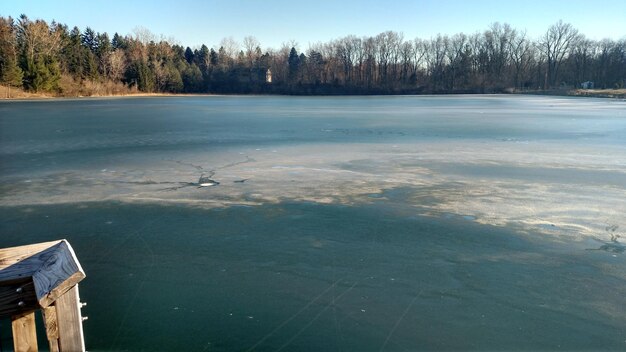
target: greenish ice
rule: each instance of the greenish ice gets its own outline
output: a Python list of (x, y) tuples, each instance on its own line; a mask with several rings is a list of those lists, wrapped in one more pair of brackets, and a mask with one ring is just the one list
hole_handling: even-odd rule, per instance
[[(81, 300), (89, 304), (83, 309), (86, 346), (89, 351), (373, 351), (468, 350), (626, 350), (626, 102), (621, 100), (510, 95), (452, 95), (448, 96), (333, 97), (205, 96), (70, 99), (0, 102), (0, 248), (65, 238), (71, 243), (88, 277), (80, 285)], [(0, 338), (2, 350), (13, 348), (8, 320), (0, 320)], [(40, 346), (46, 346), (45, 334), (39, 333)]]

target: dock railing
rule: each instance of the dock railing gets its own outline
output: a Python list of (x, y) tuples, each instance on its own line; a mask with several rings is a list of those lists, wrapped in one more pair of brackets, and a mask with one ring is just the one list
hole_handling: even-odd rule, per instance
[(35, 312), (41, 309), (50, 351), (68, 352), (85, 351), (81, 311), (83, 304), (79, 301), (78, 283), (86, 276), (80, 265), (70, 244), (65, 239), (50, 242), (0, 249), (0, 318), (11, 318), (14, 351), (38, 351)]

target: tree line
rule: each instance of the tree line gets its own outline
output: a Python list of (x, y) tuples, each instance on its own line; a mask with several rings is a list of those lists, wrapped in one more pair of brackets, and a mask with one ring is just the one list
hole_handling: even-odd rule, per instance
[[(242, 43), (226, 37), (215, 49), (202, 45), (198, 48), (183, 47), (140, 28), (130, 35), (99, 33), (88, 27), (83, 30), (54, 22), (49, 24), (40, 19), (33, 20), (22, 14), (18, 20), (8, 17), (0, 17), (0, 83), (34, 92), (49, 92), (64, 95), (91, 93), (105, 87), (108, 91), (129, 89), (144, 92), (201, 93), (358, 94), (441, 93), (488, 93), (515, 90), (530, 90), (578, 87), (582, 82), (593, 81), (596, 88), (624, 88), (626, 81), (626, 39), (596, 41), (588, 39), (570, 24), (560, 21), (549, 27), (543, 35), (534, 39), (507, 24), (494, 23), (482, 32), (471, 34), (438, 35), (429, 39), (405, 39), (402, 33), (387, 31), (371, 37), (348, 36), (325, 43), (312, 44), (306, 51), (299, 52), (295, 43), (284, 43), (281, 48), (262, 50), (259, 41), (251, 36), (244, 38)], [(272, 83), (265, 81), (268, 68), (272, 74)]]

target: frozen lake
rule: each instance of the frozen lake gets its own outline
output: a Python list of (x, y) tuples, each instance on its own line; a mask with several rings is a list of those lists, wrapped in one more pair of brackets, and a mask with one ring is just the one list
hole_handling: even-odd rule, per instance
[[(219, 97), (215, 96), (0, 102), (0, 248), (67, 237), (89, 276), (81, 285), (81, 296), (87, 301), (85, 331), (89, 351), (122, 350), (319, 350), (512, 349), (626, 349), (626, 259), (623, 235), (626, 221), (626, 102), (616, 100), (513, 96), (328, 97)], [(3, 328), (2, 345), (10, 346)]]

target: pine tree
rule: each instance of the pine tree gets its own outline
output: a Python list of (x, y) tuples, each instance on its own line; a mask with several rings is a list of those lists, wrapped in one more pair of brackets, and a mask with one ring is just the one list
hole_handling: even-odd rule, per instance
[(214, 49), (211, 49), (210, 52), (210, 63), (212, 67), (217, 66), (219, 61), (218, 54)]
[(78, 27), (74, 27), (69, 34), (66, 45), (63, 49), (63, 54), (66, 59), (66, 67), (69, 73), (76, 78), (80, 79), (84, 79), (83, 72), (83, 58), (84, 49), (81, 44), (81, 33)]
[(95, 53), (97, 49), (98, 45), (97, 40), (97, 34), (89, 27), (87, 27), (84, 32), (81, 36), (81, 42), (84, 47), (88, 48), (91, 52)]
[(167, 77), (166, 79), (165, 90), (169, 92), (176, 93), (182, 91), (184, 87), (182, 78), (180, 73), (176, 67), (172, 62), (168, 62), (165, 66), (166, 73)]
[(34, 62), (27, 62), (27, 70), (25, 78), (27, 88), (36, 92), (49, 92), (58, 90), (59, 86), (58, 84), (60, 79), (60, 70), (58, 62), (50, 58), (46, 59), (40, 56), (36, 58)]
[(23, 73), (21, 69), (17, 64), (17, 60), (13, 57), (3, 57), (3, 62), (0, 66), (0, 79), (2, 82), (4, 84), (11, 87), (19, 87), (23, 85)]
[(82, 77), (85, 79), (94, 80), (98, 78), (98, 65), (97, 60), (94, 54), (90, 51), (85, 49), (82, 53), (82, 69), (83, 67)]
[(191, 64), (186, 67), (182, 72), (182, 79), (184, 87), (184, 92), (198, 92), (202, 90), (203, 78), (202, 74), (199, 68), (195, 64)]
[(187, 47), (184, 54), (186, 62), (190, 64), (194, 61), (194, 54), (191, 48), (189, 47)]
[(8, 19), (0, 18), (0, 82), (10, 87), (18, 87), (23, 85), (23, 73), (17, 62), (17, 50), (15, 44), (15, 32), (13, 23), (13, 19), (9, 17)]
[(300, 61), (300, 59), (296, 50), (295, 47), (292, 47), (288, 58), (289, 76), (290, 81), (293, 82), (295, 81), (298, 72)]
[(205, 76), (208, 72), (208, 70), (210, 62), (210, 54), (209, 50), (207, 46), (203, 44), (196, 54), (195, 57), (195, 62)]
[(113, 49), (107, 33), (98, 33), (96, 39), (97, 37), (97, 48), (95, 54), (97, 59), (99, 72), (104, 78), (108, 77), (109, 73), (109, 56)]
[(117, 33), (115, 33), (111, 42), (113, 50), (114, 49), (127, 49), (127, 43), (126, 39), (121, 36)]
[(147, 63), (139, 61), (131, 64), (126, 71), (125, 80), (130, 86), (136, 86), (139, 91), (146, 92), (154, 92), (156, 85), (154, 72)]

